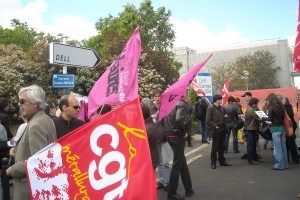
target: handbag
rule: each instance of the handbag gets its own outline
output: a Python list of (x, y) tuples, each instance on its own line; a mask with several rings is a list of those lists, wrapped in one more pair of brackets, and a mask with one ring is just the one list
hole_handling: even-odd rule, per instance
[(238, 130), (244, 127), (244, 120), (240, 118), (238, 120), (237, 119), (233, 125), (233, 128), (236, 130)]
[(284, 125), (286, 133), (287, 136), (290, 137), (293, 135), (293, 125), (292, 121), (288, 115), (285, 109), (284, 112)]
[(272, 135), (270, 129), (270, 125), (264, 121), (262, 121), (259, 123), (259, 127), (258, 132), (265, 140), (267, 140), (271, 141), (272, 139)]

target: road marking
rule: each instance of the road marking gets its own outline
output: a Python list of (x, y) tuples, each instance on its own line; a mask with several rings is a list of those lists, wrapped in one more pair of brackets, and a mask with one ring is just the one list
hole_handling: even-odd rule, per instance
[(203, 156), (204, 155), (197, 155), (193, 157), (187, 161), (187, 164), (189, 164), (199, 158)]

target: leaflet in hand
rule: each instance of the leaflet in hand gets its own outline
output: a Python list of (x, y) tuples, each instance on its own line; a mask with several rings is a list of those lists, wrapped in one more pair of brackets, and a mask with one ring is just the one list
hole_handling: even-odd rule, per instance
[(255, 112), (259, 117), (264, 118), (268, 118), (268, 117), (264, 111), (255, 111)]

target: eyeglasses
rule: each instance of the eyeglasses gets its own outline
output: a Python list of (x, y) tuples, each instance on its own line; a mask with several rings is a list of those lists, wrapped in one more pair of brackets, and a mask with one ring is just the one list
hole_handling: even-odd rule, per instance
[(20, 104), (24, 104), (29, 101), (25, 99), (20, 99), (19, 102)]
[(80, 109), (80, 106), (78, 105), (74, 106), (71, 106), (75, 109)]

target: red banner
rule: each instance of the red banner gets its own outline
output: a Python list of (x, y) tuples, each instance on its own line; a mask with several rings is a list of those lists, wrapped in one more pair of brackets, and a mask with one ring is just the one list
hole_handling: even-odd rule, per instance
[[(250, 90), (248, 91), (252, 93), (252, 97), (258, 98), (259, 100), (259, 107), (260, 109), (264, 106), (266, 97), (271, 93), (280, 94), (284, 97), (283, 98), (287, 97), (293, 107), (294, 115), (295, 120), (298, 121), (298, 118), (296, 104), (297, 100), (296, 99), (297, 89), (296, 87), (292, 87), (290, 88), (282, 88), (268, 89), (254, 90)], [(240, 91), (236, 92), (230, 92), (229, 95), (234, 97), (237, 98), (237, 97), (241, 99), (241, 104), (243, 108), (244, 112), (246, 110), (247, 104), (242, 96), (246, 91)]]
[(142, 199), (151, 200), (156, 199), (156, 183), (154, 171), (152, 166), (150, 153), (144, 121), (138, 99), (136, 99), (90, 122), (66, 135), (29, 158), (26, 164), (28, 177), (32, 195), (32, 199), (83, 199), (87, 200), (92, 199)]
[(224, 84), (224, 85), (221, 92), (221, 96), (223, 97), (222, 102), (222, 106), (225, 106), (228, 101), (229, 95), (229, 89), (230, 81), (230, 77), (228, 77), (225, 83)]
[(299, 74), (300, 72), (300, 1), (298, 1), (298, 19), (297, 30), (297, 34), (295, 42), (293, 57), (294, 67), (294, 71), (298, 72)]

